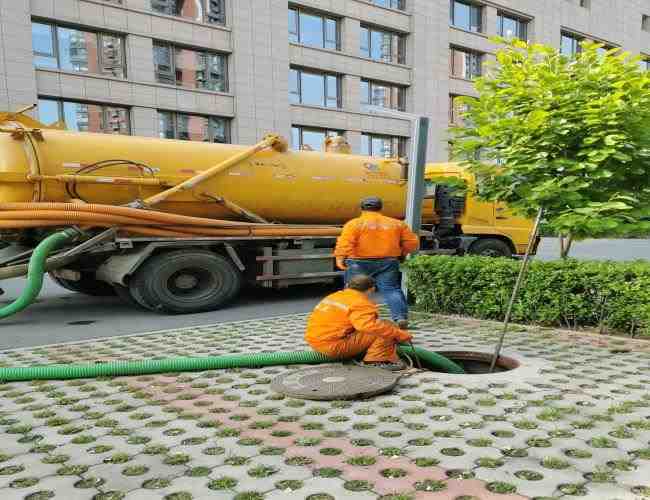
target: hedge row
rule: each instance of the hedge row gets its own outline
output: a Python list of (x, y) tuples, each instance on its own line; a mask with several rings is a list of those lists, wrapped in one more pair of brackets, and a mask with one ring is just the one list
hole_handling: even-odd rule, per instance
[[(565, 260), (548, 262), (533, 261), (513, 311), (513, 321), (569, 328), (604, 326), (608, 330), (638, 334), (650, 335), (650, 263), (645, 261), (627, 262)], [(421, 256), (408, 261), (405, 265), (408, 274), (409, 288), (419, 308), (428, 312), (469, 316), (484, 319), (503, 320), (520, 265), (517, 260), (483, 257)]]

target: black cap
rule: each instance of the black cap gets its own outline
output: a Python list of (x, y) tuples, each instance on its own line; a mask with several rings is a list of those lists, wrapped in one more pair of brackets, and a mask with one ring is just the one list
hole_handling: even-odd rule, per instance
[(360, 206), (362, 210), (377, 211), (381, 210), (383, 207), (383, 203), (381, 198), (377, 197), (368, 197), (361, 200)]

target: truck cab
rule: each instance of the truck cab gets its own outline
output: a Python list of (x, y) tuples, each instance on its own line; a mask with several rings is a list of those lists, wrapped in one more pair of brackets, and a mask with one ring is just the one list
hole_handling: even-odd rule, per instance
[[(425, 204), (423, 208), (423, 226), (432, 232), (438, 250), (457, 250), (457, 253), (466, 253), (479, 255), (508, 257), (525, 253), (527, 244), (533, 225), (531, 220), (514, 215), (504, 203), (482, 202), (476, 196), (476, 182), (474, 176), (463, 167), (454, 163), (433, 163), (427, 165), (425, 175), (426, 188), (425, 193)], [(461, 190), (440, 181), (445, 178), (462, 180), (466, 188)]]

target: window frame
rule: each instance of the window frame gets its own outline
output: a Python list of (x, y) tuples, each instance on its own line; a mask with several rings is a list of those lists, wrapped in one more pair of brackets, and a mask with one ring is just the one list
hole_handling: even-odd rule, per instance
[(461, 97), (466, 97), (463, 95), (450, 93), (449, 98), (448, 121), (449, 125), (456, 126), (462, 126), (463, 122), (459, 114), (462, 110), (458, 109), (455, 105), (455, 99)]
[[(64, 23), (57, 23), (35, 18), (31, 20), (31, 25), (38, 24), (50, 27), (50, 33), (53, 50), (53, 54), (48, 54), (40, 53), (32, 49), (32, 56), (53, 57), (56, 62), (56, 70), (61, 71), (66, 71), (78, 74), (82, 74), (97, 75), (124, 80), (128, 79), (126, 36), (122, 34), (111, 32), (82, 28), (72, 25)], [(119, 77), (111, 74), (99, 72), (99, 73), (69, 70), (61, 68), (61, 61), (59, 47), (59, 28), (73, 30), (83, 33), (93, 34), (96, 38), (97, 50), (97, 65), (100, 69), (104, 68), (103, 37), (106, 36), (121, 39), (121, 51), (120, 64), (123, 76)], [(37, 66), (34, 60), (33, 64), (35, 68), (49, 70), (55, 69), (42, 66)]]
[[(393, 30), (362, 23), (360, 26), (360, 35), (365, 30), (368, 34), (368, 55), (363, 53), (362, 42), (363, 36), (360, 36), (360, 49), (361, 57), (377, 62), (393, 64), (406, 65), (407, 63), (406, 43), (407, 35)], [(373, 32), (390, 35), (391, 39), (390, 56), (390, 60), (376, 59), (372, 57), (373, 50), (372, 37)]]
[[(497, 33), (503, 37), (508, 37), (503, 31), (503, 24), (504, 18), (517, 22), (517, 27), (518, 33), (514, 34), (513, 37), (523, 41), (528, 41), (528, 26), (531, 20), (510, 13), (506, 11), (500, 10), (497, 13)], [(521, 36), (523, 30), (523, 37)]]
[[(289, 70), (290, 74), (289, 79), (290, 83), (289, 94), (292, 95), (291, 82), (291, 72), (297, 72), (297, 93), (299, 101), (296, 103), (291, 101), (291, 96), (289, 100), (291, 105), (312, 106), (321, 107), (329, 109), (342, 109), (342, 84), (340, 75), (333, 73), (316, 70), (313, 70), (306, 68), (290, 66)], [(323, 103), (320, 105), (316, 105), (303, 102), (302, 79), (301, 75), (304, 73), (319, 76), (323, 78)], [(337, 102), (336, 107), (328, 106), (328, 77), (332, 77), (336, 79), (336, 98)]]
[[(160, 139), (181, 140), (187, 140), (191, 142), (205, 142), (213, 144), (232, 144), (231, 125), (232, 119), (228, 117), (216, 115), (209, 115), (198, 113), (188, 113), (180, 111), (161, 109), (156, 109), (159, 124), (160, 122), (160, 114), (170, 114), (172, 118), (172, 128), (174, 136), (173, 138), (161, 137), (162, 130), (158, 129), (158, 136)], [(183, 139), (179, 137), (179, 132), (178, 119), (179, 115), (191, 116), (205, 118), (208, 122), (208, 141), (193, 141), (190, 139)], [(213, 141), (214, 136), (209, 125), (210, 125), (210, 118), (215, 119), (224, 120), (225, 124), (225, 136), (226, 142), (217, 142)]]
[[(484, 5), (469, 1), (461, 0), (450, 0), (450, 25), (455, 28), (472, 33), (484, 33), (485, 29), (484, 14)], [(455, 10), (456, 4), (462, 4), (470, 8), (469, 19), (469, 24), (467, 28), (460, 26), (455, 23)], [(477, 30), (472, 30), (472, 9), (478, 9), (478, 23)]]
[[(569, 31), (565, 30), (561, 30), (560, 47), (560, 51), (561, 55), (573, 58), (578, 54), (582, 52), (582, 48), (581, 44), (585, 39), (585, 37), (576, 33)], [(576, 50), (570, 55), (562, 53), (563, 40), (565, 37), (571, 39), (575, 41), (575, 46)]]
[[(154, 77), (157, 84), (170, 85), (179, 88), (192, 88), (192, 89), (218, 93), (229, 93), (230, 84), (229, 79), (229, 54), (202, 48), (198, 48), (161, 40), (153, 39), (152, 49), (155, 54), (156, 47), (165, 47), (170, 53), (170, 69), (169, 73), (173, 79), (173, 84), (158, 80), (158, 66), (155, 55), (153, 56), (154, 70)], [(223, 58), (223, 90), (213, 90), (209, 88), (196, 86), (192, 87), (186, 87), (178, 84), (176, 72), (176, 49), (187, 50), (192, 51), (202, 56), (219, 56)], [(206, 68), (206, 76), (210, 74)], [(206, 82), (212, 81), (209, 79), (205, 79)]]
[[(197, 22), (214, 26), (225, 26), (227, 23), (226, 0), (213, 0), (219, 2), (222, 14), (217, 17), (218, 21), (210, 21), (209, 6), (209, 2), (212, 0), (200, 0), (203, 13), (201, 21), (180, 15), (180, 14), (159, 11), (154, 9), (153, 4), (156, 0), (148, 0), (149, 11), (159, 15), (163, 15), (186, 20), (190, 22)], [(173, 0), (175, 4), (175, 0)]]
[[(304, 141), (303, 137), (304, 131), (309, 131), (321, 133), (324, 133), (325, 138), (330, 137), (338, 136), (345, 137), (345, 131), (340, 130), (318, 127), (307, 126), (292, 124), (291, 129), (291, 149), (295, 151), (303, 151)], [(299, 130), (299, 141), (300, 143), (297, 148), (294, 148), (293, 140), (295, 128)], [(324, 144), (321, 145), (322, 149), (320, 151), (324, 151)]]
[[(450, 76), (454, 78), (471, 81), (483, 75), (482, 69), (484, 53), (474, 50), (454, 45), (450, 45)], [(478, 71), (476, 74), (470, 74), (466, 77), (455, 74), (455, 62), (454, 53), (456, 52), (460, 52), (471, 58), (476, 58), (476, 67)], [(470, 69), (473, 65), (470, 62)]]
[[(363, 148), (363, 142), (367, 137), (369, 142), (368, 156), (379, 158), (403, 158), (406, 154), (406, 143), (408, 138), (400, 136), (396, 136), (385, 134), (380, 134), (368, 132), (361, 132), (361, 148)], [(372, 150), (372, 143), (373, 139), (383, 139), (381, 140), (389, 139), (391, 142), (391, 147), (392, 151), (390, 156), (383, 156), (375, 155)], [(359, 154), (365, 155), (362, 149)]]
[(372, 103), (372, 88), (377, 85), (387, 87), (390, 89), (390, 94), (391, 106), (385, 109), (391, 109), (404, 112), (406, 109), (406, 95), (407, 87), (402, 85), (376, 80), (364, 78), (360, 78), (360, 85), (367, 84), (368, 86), (368, 95), (364, 97), (368, 99), (366, 103), (362, 92), (360, 106), (375, 106)]
[[(317, 11), (293, 5), (289, 5), (289, 12), (293, 11), (295, 14), (295, 31), (296, 41), (291, 41), (291, 36), (293, 33), (290, 25), (288, 30), (290, 43), (294, 43), (300, 45), (328, 50), (341, 51), (341, 19), (335, 16)], [(323, 40), (323, 46), (306, 44), (301, 39), (301, 23), (300, 18), (302, 12), (307, 15), (319, 17), (321, 20), (321, 28)], [(327, 20), (334, 21), (336, 29), (336, 33), (335, 48), (327, 47)]]
[[(131, 107), (122, 105), (116, 105), (109, 103), (103, 103), (91, 101), (69, 99), (58, 97), (52, 97), (39, 95), (37, 101), (37, 114), (40, 101), (48, 101), (56, 103), (57, 107), (57, 121), (63, 121), (65, 124), (65, 110), (64, 106), (66, 103), (75, 104), (80, 104), (90, 106), (98, 106), (101, 108), (102, 116), (101, 128), (104, 130), (101, 132), (87, 132), (89, 133), (104, 133), (110, 135), (133, 135)], [(126, 111), (127, 133), (123, 134), (119, 133), (115, 134), (105, 131), (108, 123), (107, 116), (108, 108), (116, 108)]]
[(390, 5), (388, 6), (380, 5), (376, 2), (379, 0), (368, 0), (373, 4), (383, 8), (387, 8), (401, 11), (405, 11), (406, 9), (406, 0), (388, 0)]

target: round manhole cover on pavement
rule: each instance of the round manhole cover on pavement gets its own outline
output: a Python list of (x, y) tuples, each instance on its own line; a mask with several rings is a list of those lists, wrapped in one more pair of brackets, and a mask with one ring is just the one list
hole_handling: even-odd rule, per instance
[(315, 400), (338, 400), (361, 399), (370, 397), (390, 391), (398, 383), (399, 375), (389, 371), (377, 368), (342, 365), (333, 366), (317, 367), (298, 370), (281, 375), (272, 382), (271, 388), (275, 391), (295, 398)]

